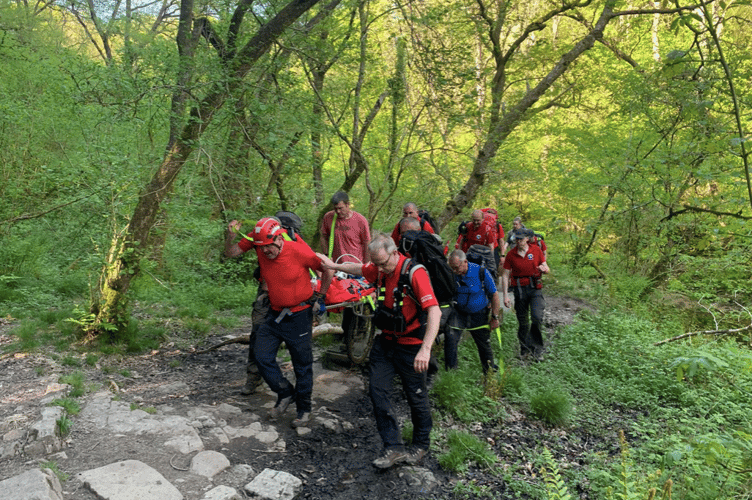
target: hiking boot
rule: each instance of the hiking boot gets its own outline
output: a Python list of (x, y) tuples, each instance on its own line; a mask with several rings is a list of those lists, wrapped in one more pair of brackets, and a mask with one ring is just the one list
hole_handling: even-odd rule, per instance
[(311, 412), (299, 412), (297, 418), (291, 422), (291, 427), (294, 428), (302, 427), (310, 421), (311, 417)]
[(241, 388), (240, 393), (243, 395), (252, 395), (261, 384), (262, 386), (263, 380), (259, 374), (255, 373), (253, 374), (248, 374), (246, 384)]
[(385, 452), (382, 456), (373, 461), (373, 465), (378, 468), (382, 469), (386, 469), (391, 467), (396, 464), (404, 462), (408, 455), (404, 450), (400, 450), (395, 448), (391, 448)]
[(423, 448), (415, 448), (406, 456), (405, 462), (410, 465), (415, 465), (419, 463), (425, 456), (428, 452), (428, 450)]
[(277, 420), (285, 413), (289, 406), (294, 400), (294, 396), (291, 395), (283, 398), (279, 398), (276, 404), (269, 414), (269, 418), (272, 420)]

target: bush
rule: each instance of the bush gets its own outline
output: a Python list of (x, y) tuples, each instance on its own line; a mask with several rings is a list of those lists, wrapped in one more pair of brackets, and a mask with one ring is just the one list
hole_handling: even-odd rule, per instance
[(438, 461), (443, 468), (460, 473), (466, 473), (470, 464), (487, 469), (492, 467), (498, 460), (486, 442), (482, 441), (474, 435), (466, 432), (456, 431), (450, 431), (447, 437), (447, 443), (448, 451), (442, 454), (438, 457)]
[(565, 422), (571, 413), (572, 407), (571, 396), (560, 387), (546, 387), (531, 396), (530, 403), (531, 413), (536, 417), (552, 425), (559, 425)]

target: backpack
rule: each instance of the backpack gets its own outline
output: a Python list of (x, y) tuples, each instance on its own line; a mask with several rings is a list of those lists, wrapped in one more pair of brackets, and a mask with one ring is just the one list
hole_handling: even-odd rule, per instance
[(431, 227), (437, 235), (439, 231), (437, 224), (428, 211), (420, 209), (418, 212), (419, 218), (421, 222), (421, 227), (426, 221)]
[(484, 222), (496, 228), (498, 238), (501, 238), (502, 231), (501, 224), (500, 224), (497, 210), (493, 208), (485, 208), (481, 209), (484, 215)]
[(296, 214), (289, 211), (279, 211), (275, 213), (274, 217), (278, 219), (282, 228), (286, 230), (288, 234), (293, 241), (297, 241), (297, 235), (302, 235), (303, 220)]
[(477, 264), (486, 269), (490, 272), (494, 279), (498, 278), (496, 265), (494, 251), (485, 245), (473, 244), (469, 248), (466, 254), (468, 261)]
[(404, 255), (409, 255), (411, 259), (425, 267), (429, 275), (437, 300), (441, 305), (452, 301), (456, 291), (455, 278), (448, 264), (442, 248), (433, 235), (425, 231), (405, 231), (401, 236), (398, 247), (399, 251)]

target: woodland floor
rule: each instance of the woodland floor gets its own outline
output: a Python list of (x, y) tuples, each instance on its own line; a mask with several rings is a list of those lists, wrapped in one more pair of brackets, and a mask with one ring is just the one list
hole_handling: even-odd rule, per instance
[[(399, 479), (399, 466), (383, 472), (370, 465), (381, 449), (370, 402), (364, 391), (351, 391), (328, 409), (355, 426), (353, 431), (337, 434), (315, 427), (311, 434), (299, 438), (290, 428), (281, 429), (287, 442), (287, 450), (281, 453), (257, 453), (233, 442), (223, 452), (233, 464), (249, 464), (257, 473), (267, 467), (288, 472), (302, 478), (305, 486), (301, 498), (313, 499), (458, 498), (452, 492), (460, 477), (441, 468), (433, 452), (421, 464), (435, 475), (439, 485), (428, 495), (419, 495), (405, 487), (405, 482)], [(131, 395), (142, 406), (155, 406), (168, 403), (172, 406), (229, 403), (250, 412), (261, 395), (243, 396), (238, 393), (245, 380), (246, 346), (235, 343), (204, 354), (192, 353), (190, 348), (169, 344), (148, 354), (118, 359), (115, 371), (105, 374), (103, 370), (83, 365), (87, 384), (107, 386), (112, 380), (123, 393)], [(539, 482), (535, 455), (543, 443), (551, 450), (562, 468), (583, 469), (586, 454), (599, 453), (607, 456), (618, 453), (617, 423), (599, 423), (596, 436), (586, 427), (551, 428), (508, 406), (503, 421), (476, 425), (470, 430), (488, 442), (501, 460), (493, 470), (470, 469), (464, 480), (472, 479), (476, 487), (488, 487), (495, 498), (514, 498), (504, 480), (506, 471), (521, 481)], [(23, 397), (8, 395), (33, 394), (43, 390), (49, 379), (74, 370), (41, 353), (24, 355), (1, 355), (0, 364), (0, 423), (16, 418), (19, 426), (29, 423), (39, 415), (38, 402), (26, 404)], [(64, 450), (69, 458), (60, 468), (71, 476), (89, 467), (134, 458), (172, 464), (174, 452), (152, 446), (148, 438), (132, 440), (126, 448), (109, 446), (93, 429), (82, 428), (75, 423)], [(557, 327), (571, 323), (575, 314), (588, 306), (577, 299), (547, 296), (546, 321), (549, 342), (555, 342)], [(161, 383), (183, 381), (198, 389), (179, 399), (149, 389)], [(29, 468), (29, 458), (19, 457), (0, 461), (0, 481)], [(63, 485), (66, 500), (92, 500), (95, 496), (70, 479)], [(202, 349), (228, 337), (247, 334), (248, 329), (244, 327), (215, 333), (195, 347)], [(404, 398), (397, 399), (398, 414), (405, 419), (410, 419)], [(0, 345), (11, 340), (4, 332), (12, 325), (0, 323)], [(582, 482), (579, 491), (569, 491), (589, 499), (586, 483)], [(452, 428), (455, 424), (445, 421), (434, 424)], [(337, 369), (360, 370), (341, 366)]]

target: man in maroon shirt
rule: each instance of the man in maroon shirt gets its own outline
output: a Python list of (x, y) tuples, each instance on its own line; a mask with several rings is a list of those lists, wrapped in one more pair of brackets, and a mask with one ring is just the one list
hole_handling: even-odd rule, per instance
[(518, 336), (522, 358), (532, 355), (539, 359), (543, 352), (543, 342), (542, 323), (545, 306), (545, 302), (542, 293), (541, 274), (550, 272), (542, 250), (536, 245), (530, 245), (529, 241), (533, 232), (524, 228), (515, 233), (515, 246), (507, 254), (503, 265), (502, 286), (503, 300), (505, 307), (510, 307), (511, 301), (508, 295), (508, 290), (511, 285), (514, 296), (514, 305), (516, 316), (518, 320)]
[[(373, 321), (381, 331), (377, 337), (369, 356), (370, 377), (369, 390), (377, 425), (384, 447), (384, 454), (373, 462), (374, 466), (384, 469), (403, 462), (415, 465), (428, 453), (432, 422), (426, 377), (433, 343), (438, 332), (441, 312), (426, 270), (423, 266), (412, 263), (403, 255), (399, 253), (393, 240), (386, 233), (378, 233), (368, 245), (371, 262), (364, 265), (352, 263), (337, 264), (319, 254), (325, 268), (361, 276), (378, 285), (378, 306)], [(414, 448), (409, 454), (405, 451), (398, 422), (390, 401), (394, 375), (400, 375), (410, 408), (413, 427), (412, 441)]]
[[(322, 252), (336, 262), (347, 262), (366, 263), (369, 259), (367, 248), (370, 237), (370, 231), (367, 219), (362, 215), (352, 210), (348, 194), (339, 190), (330, 200), (334, 209), (326, 213), (322, 220), (320, 231), (320, 247)], [(330, 242), (332, 247), (330, 253)]]

